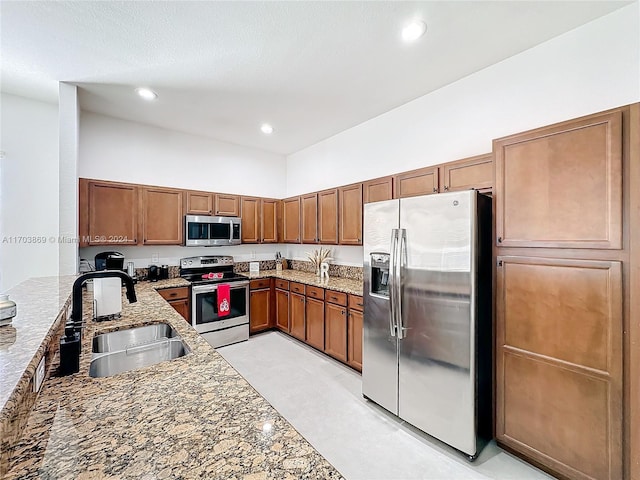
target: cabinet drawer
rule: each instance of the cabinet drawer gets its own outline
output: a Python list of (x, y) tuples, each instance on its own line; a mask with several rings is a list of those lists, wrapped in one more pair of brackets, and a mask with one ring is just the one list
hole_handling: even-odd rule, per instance
[(347, 294), (330, 290), (327, 290), (326, 296), (326, 300), (329, 302), (343, 306), (347, 306)]
[(290, 291), (297, 293), (304, 294), (305, 292), (305, 285), (300, 283), (295, 282), (291, 282), (290, 285)]
[(250, 288), (251, 290), (268, 288), (270, 287), (270, 281), (269, 277), (264, 279), (250, 280)]
[(275, 282), (275, 287), (279, 289), (285, 290), (289, 290), (289, 281), (276, 279)]
[(306, 288), (306, 295), (310, 297), (313, 297), (319, 299), (324, 299), (324, 289), (320, 287), (308, 286)]
[(175, 288), (171, 288), (161, 289), (157, 291), (165, 300), (169, 300), (174, 301), (172, 300), (187, 299), (189, 296), (189, 287), (179, 287)]
[(359, 311), (363, 311), (363, 298), (364, 297), (356, 295), (350, 294), (348, 296), (348, 305), (350, 309), (358, 310)]

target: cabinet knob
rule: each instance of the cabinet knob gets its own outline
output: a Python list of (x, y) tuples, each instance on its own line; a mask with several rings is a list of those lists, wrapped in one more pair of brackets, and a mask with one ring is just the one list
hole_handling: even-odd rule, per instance
[(437, 189), (435, 186), (433, 189), (433, 193), (437, 193)]
[(449, 187), (445, 185), (444, 190), (447, 191), (449, 190)]
[(497, 241), (499, 242), (497, 243), (502, 243), (502, 237), (498, 237)]
[(344, 316), (345, 313), (345, 310), (341, 310), (341, 312)]

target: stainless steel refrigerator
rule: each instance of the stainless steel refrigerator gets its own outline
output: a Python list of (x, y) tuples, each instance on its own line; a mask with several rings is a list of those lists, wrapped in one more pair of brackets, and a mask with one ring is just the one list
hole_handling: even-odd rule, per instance
[(491, 199), (474, 191), (462, 191), (400, 199), (366, 204), (364, 210), (364, 333), (362, 377), (363, 395), (419, 429), (461, 451), (473, 461), (491, 435), (492, 416), (491, 397), (492, 388), (491, 253)]

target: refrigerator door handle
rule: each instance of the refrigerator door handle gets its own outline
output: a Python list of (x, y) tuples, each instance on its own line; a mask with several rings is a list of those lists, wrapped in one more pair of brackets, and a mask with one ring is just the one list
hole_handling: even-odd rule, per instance
[(398, 232), (399, 242), (399, 246), (396, 247), (396, 252), (397, 258), (395, 262), (395, 273), (394, 284), (395, 288), (394, 297), (396, 301), (396, 330), (398, 339), (406, 338), (404, 333), (406, 329), (403, 327), (402, 308), (402, 269), (406, 264), (406, 229), (399, 229)]
[(390, 314), (389, 319), (390, 335), (394, 338), (396, 335), (396, 299), (395, 290), (396, 280), (395, 276), (396, 264), (396, 252), (398, 245), (398, 229), (392, 229), (391, 234), (391, 246), (389, 258), (389, 296)]

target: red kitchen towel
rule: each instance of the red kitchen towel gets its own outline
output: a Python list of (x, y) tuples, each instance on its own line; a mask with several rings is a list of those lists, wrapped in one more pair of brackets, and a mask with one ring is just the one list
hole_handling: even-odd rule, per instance
[(218, 317), (223, 317), (229, 315), (231, 306), (230, 301), (230, 285), (226, 284), (219, 284), (217, 290), (218, 312)]

